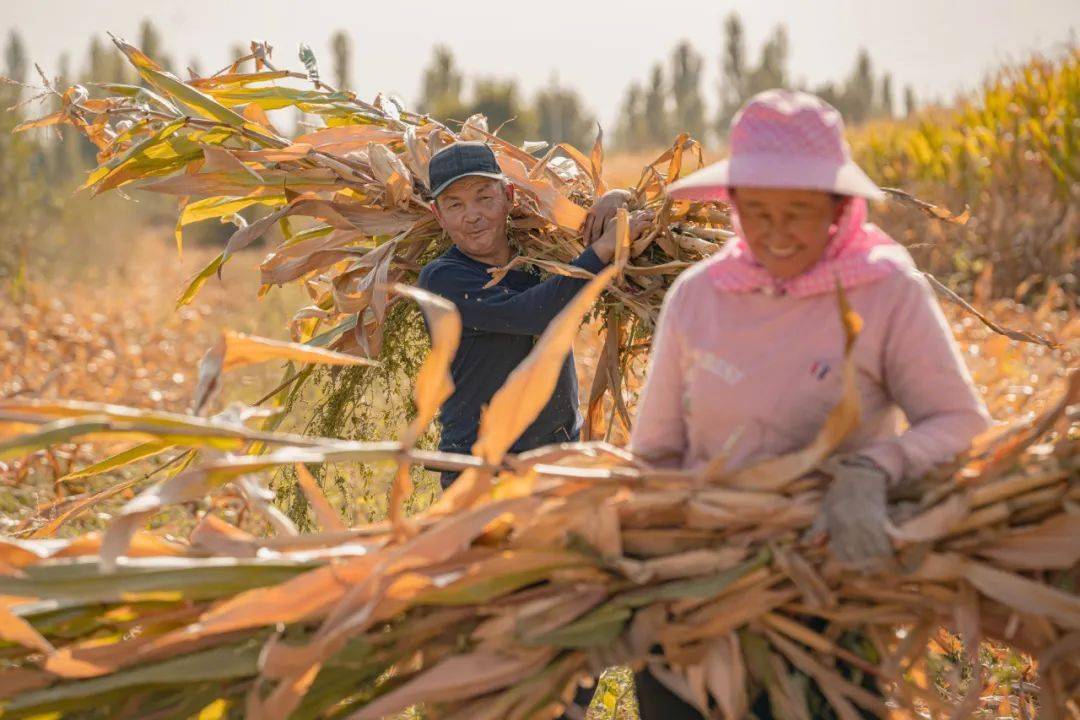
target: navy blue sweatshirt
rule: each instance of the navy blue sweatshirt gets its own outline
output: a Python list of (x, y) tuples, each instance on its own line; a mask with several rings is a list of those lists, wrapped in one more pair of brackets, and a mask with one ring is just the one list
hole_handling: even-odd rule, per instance
[[(419, 277), (419, 286), (452, 301), (461, 314), (463, 327), (461, 342), (450, 368), (456, 389), (440, 410), (442, 429), (440, 450), (468, 453), (477, 437), (481, 411), (510, 374), (531, 351), (538, 337), (587, 281), (556, 275), (543, 281), (533, 272), (512, 270), (494, 287), (483, 289), (492, 277), (487, 271), (492, 266), (473, 260), (454, 246), (424, 267)], [(548, 444), (577, 439), (581, 424), (578, 408), (578, 387), (572, 351), (564, 362), (552, 397), (536, 419), (511, 448), (511, 452), (521, 452)], [(594, 273), (599, 272), (605, 265), (590, 247), (570, 264)]]

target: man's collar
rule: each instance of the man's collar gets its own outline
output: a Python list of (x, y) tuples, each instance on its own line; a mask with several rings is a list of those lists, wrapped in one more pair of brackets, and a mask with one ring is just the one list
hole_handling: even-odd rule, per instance
[[(454, 253), (456, 257), (462, 258), (486, 268), (501, 267), (503, 265), (498, 265), (490, 264), (472, 257), (463, 251), (455, 244), (451, 244), (450, 252)], [(516, 250), (514, 246), (511, 246), (508, 262), (512, 261), (519, 253)]]

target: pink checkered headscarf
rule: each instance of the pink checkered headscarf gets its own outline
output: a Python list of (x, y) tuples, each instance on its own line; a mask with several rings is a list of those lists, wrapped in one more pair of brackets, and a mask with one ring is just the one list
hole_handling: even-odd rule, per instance
[(845, 196), (846, 209), (830, 232), (832, 236), (823, 257), (805, 273), (784, 282), (773, 277), (754, 258), (736, 216), (735, 221), (736, 238), (711, 260), (708, 272), (720, 290), (728, 292), (768, 291), (803, 296), (833, 291), (838, 278), (845, 288), (873, 281), (914, 265), (906, 250), (877, 227), (867, 222), (867, 199), (880, 199), (884, 194), (852, 159), (841, 115), (835, 108), (813, 95), (801, 91), (769, 90), (753, 96), (733, 118), (729, 137), (730, 157), (674, 182), (667, 191), (672, 198), (691, 200), (730, 200), (729, 188), (740, 187), (813, 190)]

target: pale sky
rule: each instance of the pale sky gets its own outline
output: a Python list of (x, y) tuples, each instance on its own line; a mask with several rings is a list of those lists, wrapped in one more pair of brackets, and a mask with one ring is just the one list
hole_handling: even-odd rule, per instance
[(339, 27), (350, 33), (354, 47), (352, 75), (356, 92), (367, 99), (379, 91), (397, 94), (410, 103), (419, 96), (422, 71), (436, 42), (448, 45), (468, 78), (480, 74), (516, 77), (528, 96), (555, 76), (580, 91), (591, 111), (611, 131), (626, 87), (633, 80), (644, 80), (653, 62), (667, 59), (676, 42), (688, 38), (707, 61), (703, 93), (711, 109), (722, 46), (722, 20), (733, 9), (742, 16), (752, 60), (762, 41), (782, 21), (788, 28), (791, 50), (789, 66), (794, 78), (811, 84), (843, 78), (852, 67), (859, 46), (869, 48), (876, 70), (892, 71), (898, 103), (903, 86), (911, 83), (920, 98), (950, 99), (955, 93), (974, 89), (989, 70), (1038, 50), (1059, 51), (1080, 29), (1080, 0), (731, 0), (724, 2), (681, 0), (654, 2), (595, 0), (468, 1), (383, 0), (0, 0), (0, 37), (17, 28), (33, 58), (54, 74), (60, 53), (69, 52), (75, 69), (83, 65), (90, 36), (110, 31), (135, 43), (141, 19), (150, 15), (163, 34), (165, 50), (181, 68), (197, 56), (205, 72), (225, 64), (229, 47), (258, 37), (272, 43), (276, 63), (301, 70), (295, 53), (300, 42), (311, 44), (326, 78), (333, 77), (329, 37)]

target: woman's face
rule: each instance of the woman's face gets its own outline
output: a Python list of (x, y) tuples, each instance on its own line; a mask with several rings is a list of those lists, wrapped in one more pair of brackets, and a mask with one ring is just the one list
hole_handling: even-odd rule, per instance
[(821, 259), (830, 240), (830, 227), (837, 222), (845, 204), (830, 194), (821, 191), (740, 187), (730, 192), (746, 239), (756, 260), (775, 278), (783, 280), (792, 278), (806, 271)]

